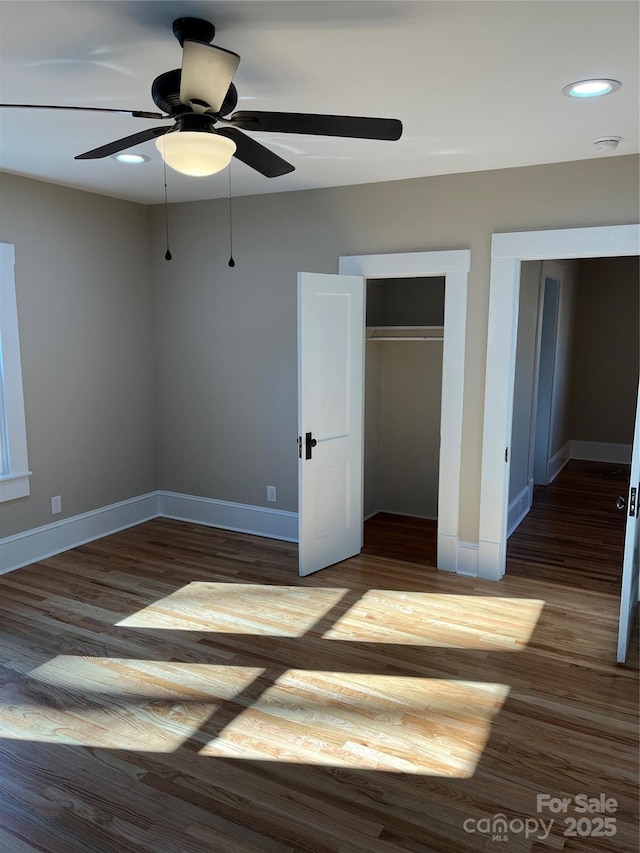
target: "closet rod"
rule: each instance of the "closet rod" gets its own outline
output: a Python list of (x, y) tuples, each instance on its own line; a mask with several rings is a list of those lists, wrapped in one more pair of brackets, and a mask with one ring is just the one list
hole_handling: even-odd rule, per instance
[(436, 341), (443, 342), (443, 337), (429, 336), (370, 336), (365, 340), (370, 341), (377, 341), (381, 342), (388, 341)]

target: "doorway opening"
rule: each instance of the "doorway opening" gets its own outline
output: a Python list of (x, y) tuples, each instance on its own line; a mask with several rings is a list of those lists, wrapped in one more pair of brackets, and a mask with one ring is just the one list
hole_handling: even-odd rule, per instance
[(495, 234), (492, 239), (492, 254), (483, 432), (478, 575), (488, 579), (499, 580), (505, 572), (510, 480), (509, 453), (511, 449), (516, 351), (521, 265), (527, 261), (541, 261), (557, 258), (637, 257), (640, 253), (640, 225), (621, 225)]
[(367, 280), (366, 294), (365, 397), (364, 432), (364, 553), (433, 567), (437, 567), (437, 533), (445, 291), (445, 276)]
[(360, 276), (364, 279), (412, 279), (424, 277), (445, 276), (446, 294), (444, 309), (444, 335), (442, 365), (441, 432), (440, 436), (437, 529), (437, 568), (444, 571), (477, 574), (477, 550), (473, 551), (459, 537), (459, 518), (461, 475), (461, 449), (468, 276), (470, 265), (470, 250), (458, 250), (351, 256), (340, 256), (339, 271), (342, 275)]
[[(572, 259), (587, 258), (638, 257), (640, 253), (640, 224), (541, 231), (493, 234), (484, 409), (478, 575), (488, 579), (499, 580), (505, 572), (509, 494), (509, 457), (513, 412), (515, 367), (521, 264), (527, 260), (541, 261), (561, 257)], [(631, 479), (627, 495), (624, 499), (626, 518), (616, 660), (625, 662), (639, 597), (640, 571), (640, 530), (638, 504), (640, 485), (640, 382), (636, 394), (635, 423), (631, 454)]]
[(617, 498), (626, 495), (628, 488), (639, 368), (640, 332), (638, 324), (640, 268), (638, 257), (599, 258), (524, 262), (521, 267), (510, 458), (507, 560), (507, 572), (606, 592), (619, 593), (624, 548), (625, 514), (616, 507)]

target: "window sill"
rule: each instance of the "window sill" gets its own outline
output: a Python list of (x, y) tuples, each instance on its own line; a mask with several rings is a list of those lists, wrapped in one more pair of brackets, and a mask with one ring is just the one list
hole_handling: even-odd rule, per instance
[(24, 472), (0, 476), (0, 502), (12, 500), (30, 495), (30, 477), (33, 472)]

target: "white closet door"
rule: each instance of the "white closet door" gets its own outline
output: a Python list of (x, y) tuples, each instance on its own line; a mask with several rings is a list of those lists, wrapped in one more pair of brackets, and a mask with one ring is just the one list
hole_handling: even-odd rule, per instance
[(363, 457), (364, 283), (363, 277), (298, 273), (298, 310), (299, 544), (299, 574), (307, 575), (359, 553), (362, 547)]

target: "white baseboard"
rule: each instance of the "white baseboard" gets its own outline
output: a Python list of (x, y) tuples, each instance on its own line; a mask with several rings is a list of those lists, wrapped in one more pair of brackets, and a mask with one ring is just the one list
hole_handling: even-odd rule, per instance
[(548, 485), (552, 482), (572, 457), (571, 450), (572, 442), (567, 442), (560, 450), (549, 459), (547, 468), (548, 480)]
[(464, 541), (458, 541), (457, 546), (457, 574), (474, 577), (478, 576), (479, 548), (478, 544)]
[(632, 447), (627, 444), (622, 444), (573, 440), (570, 443), (570, 455), (572, 459), (600, 462), (623, 464), (630, 464)]
[(457, 535), (443, 533), (439, 531), (437, 535), (437, 566), (438, 570), (454, 573), (457, 571), (457, 548), (458, 540)]
[(478, 577), (494, 581), (499, 581), (504, 574), (506, 559), (506, 542), (496, 542), (481, 539), (478, 546)]
[(167, 492), (154, 492), (0, 539), (0, 575), (36, 562), (160, 516), (287, 541), (297, 542), (297, 513)]
[(381, 509), (377, 512), (383, 512), (386, 514), (400, 516), (405, 516), (410, 518), (414, 518), (426, 520), (437, 521), (437, 516), (431, 516), (420, 514), (404, 512), (400, 512), (392, 510), (385, 509)]
[(533, 498), (533, 479), (529, 484), (524, 487), (509, 504), (507, 522), (507, 540), (517, 528), (528, 513), (531, 507)]
[(150, 493), (101, 508), (4, 538), (0, 540), (0, 575), (19, 568), (151, 519), (158, 516), (159, 501), (157, 493)]
[(159, 514), (164, 517), (276, 539), (294, 542), (298, 542), (298, 517), (297, 513), (200, 497), (162, 491), (159, 494)]

